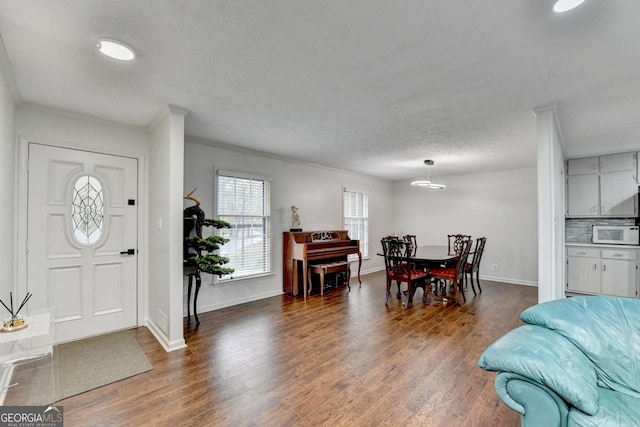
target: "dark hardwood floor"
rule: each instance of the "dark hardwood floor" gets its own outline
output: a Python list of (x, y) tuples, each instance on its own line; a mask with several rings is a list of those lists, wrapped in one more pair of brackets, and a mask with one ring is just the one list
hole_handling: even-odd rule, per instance
[(130, 426), (345, 426), (520, 426), (519, 415), (505, 406), (495, 394), (493, 382), (496, 375), (477, 368), (477, 359), (487, 346), (506, 332), (520, 325), (519, 312), (537, 302), (537, 288), (483, 281), (483, 292), (475, 297), (469, 289), (464, 307), (446, 307), (433, 303), (425, 307), (418, 289), (413, 308), (407, 310), (394, 298), (387, 308), (384, 303), (384, 271), (364, 276), (362, 287), (353, 279), (350, 293), (345, 288), (309, 298), (306, 304), (299, 298), (282, 296), (201, 314), (199, 328), (185, 323), (186, 349), (166, 353), (146, 328), (134, 329), (135, 335), (154, 367), (152, 371), (58, 402), (64, 406), (65, 426), (125, 425)]

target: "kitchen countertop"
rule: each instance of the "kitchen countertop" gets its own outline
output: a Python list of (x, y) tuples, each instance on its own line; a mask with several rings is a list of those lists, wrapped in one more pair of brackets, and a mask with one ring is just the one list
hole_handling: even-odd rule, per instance
[(565, 242), (566, 247), (572, 246), (570, 247), (584, 247), (605, 248), (609, 248), (630, 249), (640, 249), (640, 245), (625, 245), (603, 244), (585, 243), (575, 242)]

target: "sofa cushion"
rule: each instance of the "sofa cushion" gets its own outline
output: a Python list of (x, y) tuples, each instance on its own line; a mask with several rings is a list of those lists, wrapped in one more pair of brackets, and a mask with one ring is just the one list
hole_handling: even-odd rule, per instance
[(481, 368), (492, 371), (511, 372), (524, 376), (555, 391), (561, 397), (582, 411), (589, 414), (595, 414), (598, 409), (598, 393), (596, 384), (597, 380), (593, 366), (583, 353), (562, 336), (542, 327), (530, 325), (524, 325), (504, 335), (487, 348), (481, 356), (478, 363)]
[(524, 322), (544, 327), (563, 335), (581, 350), (595, 365), (599, 385), (640, 399), (640, 300), (628, 298), (601, 296), (579, 296), (542, 303), (525, 310), (520, 317)]
[(593, 415), (588, 415), (574, 409), (569, 412), (569, 420), (568, 425), (574, 426), (597, 427), (618, 427), (622, 426), (629, 427), (640, 427), (640, 401), (638, 399), (609, 389), (599, 388), (599, 402), (600, 406), (598, 412)]

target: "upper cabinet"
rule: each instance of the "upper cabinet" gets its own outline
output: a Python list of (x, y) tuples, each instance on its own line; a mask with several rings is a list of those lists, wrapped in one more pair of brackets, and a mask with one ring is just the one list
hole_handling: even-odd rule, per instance
[(583, 175), (572, 175), (567, 177), (567, 216), (600, 216), (600, 201), (599, 178), (599, 174), (585, 174)]
[(600, 174), (600, 215), (605, 216), (637, 216), (638, 211), (637, 207), (638, 201), (638, 188), (634, 170), (606, 173)]
[(567, 217), (638, 217), (637, 153), (634, 152), (567, 160)]
[(634, 153), (625, 153), (600, 156), (600, 172), (604, 173), (607, 172), (630, 171), (634, 171), (635, 174), (637, 159), (637, 153), (633, 152)]
[(576, 175), (593, 174), (597, 174), (601, 171), (599, 167), (600, 163), (599, 157), (590, 157), (588, 158), (584, 158), (572, 159), (568, 160), (567, 174), (570, 176)]

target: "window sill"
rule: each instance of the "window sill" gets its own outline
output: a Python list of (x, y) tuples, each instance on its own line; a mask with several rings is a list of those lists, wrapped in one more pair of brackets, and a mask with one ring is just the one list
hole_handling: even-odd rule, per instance
[(266, 278), (275, 276), (274, 272), (268, 272), (270, 273), (265, 273), (247, 276), (237, 277), (239, 278), (233, 278), (222, 280), (215, 280), (211, 283), (214, 285), (222, 285), (229, 284), (246, 281), (250, 280)]

